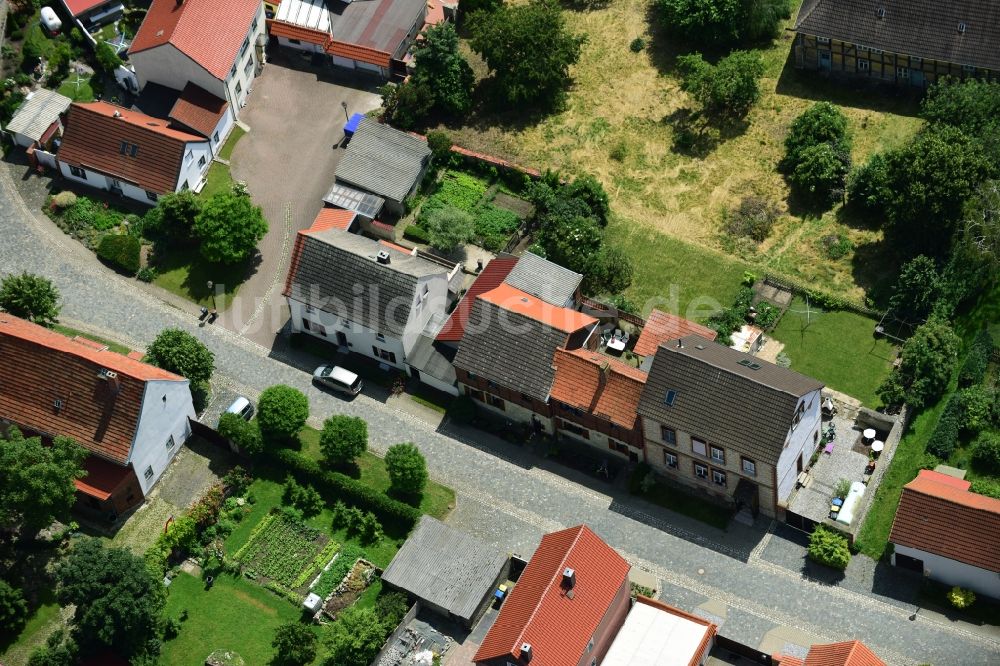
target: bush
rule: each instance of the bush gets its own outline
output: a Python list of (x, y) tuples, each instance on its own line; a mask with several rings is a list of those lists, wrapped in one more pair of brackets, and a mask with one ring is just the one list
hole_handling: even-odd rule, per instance
[(842, 198), (846, 179), (850, 166), (850, 153), (845, 149), (837, 148), (827, 142), (807, 147), (800, 152), (797, 160), (788, 176), (790, 184), (803, 195), (818, 202), (832, 203)]
[(133, 236), (109, 234), (102, 238), (97, 249), (97, 254), (100, 258), (128, 274), (133, 275), (138, 272), (140, 265), (141, 243), (139, 239)]
[(761, 95), (758, 79), (764, 74), (764, 65), (758, 53), (750, 51), (733, 51), (713, 65), (706, 62), (700, 53), (691, 54), (678, 57), (677, 64), (682, 77), (682, 89), (689, 93), (699, 102), (706, 113), (718, 119), (739, 119), (745, 117)]
[(266, 389), (262, 392), (258, 401), (257, 421), (263, 437), (268, 444), (281, 444), (296, 441), (299, 433), (304, 426), (309, 414), (309, 409), (307, 397), (296, 389), (285, 385), (276, 385)]
[(993, 390), (982, 385), (974, 385), (958, 392), (961, 409), (961, 430), (970, 433), (978, 433), (991, 425), (994, 420), (994, 404), (996, 396)]
[(292, 476), (288, 475), (283, 487), (282, 504), (292, 506), (301, 511), (303, 517), (308, 518), (319, 514), (324, 508), (323, 499), (312, 485), (299, 485)]
[(975, 444), (972, 451), (972, 462), (977, 469), (992, 475), (1000, 475), (1000, 435), (996, 434), (988, 434), (980, 437)]
[(848, 566), (851, 556), (847, 538), (839, 533), (820, 525), (815, 528), (809, 538), (808, 557), (816, 562), (836, 569), (843, 570)]
[(976, 600), (976, 594), (971, 590), (962, 588), (957, 585), (951, 588), (947, 594), (948, 601), (957, 609), (965, 609), (972, 605)]
[(994, 347), (994, 341), (988, 330), (984, 329), (978, 333), (971, 346), (958, 376), (959, 386), (966, 387), (981, 383), (985, 378), (989, 363)]
[(886, 203), (891, 195), (888, 182), (889, 178), (887, 160), (883, 154), (879, 153), (872, 156), (867, 163), (854, 169), (849, 175), (846, 185), (849, 203), (858, 208), (868, 216), (874, 217), (883, 212)]
[(367, 423), (361, 418), (342, 415), (336, 415), (325, 420), (319, 443), (326, 462), (336, 465), (343, 465), (352, 462), (367, 449), (368, 439)]
[(634, 53), (638, 53), (646, 48), (646, 43), (644, 39), (640, 37), (636, 37), (629, 45), (630, 50)]
[(207, 383), (214, 370), (214, 355), (204, 344), (191, 334), (180, 329), (172, 328), (161, 332), (147, 350), (146, 360), (156, 366), (185, 377), (195, 383)]
[(427, 231), (418, 224), (414, 223), (407, 226), (404, 231), (404, 238), (419, 243), (426, 244), (430, 244), (430, 237)]
[(155, 268), (148, 266), (139, 269), (138, 273), (136, 275), (137, 279), (146, 283), (150, 283), (154, 281), (158, 274)]
[(263, 443), (260, 431), (255, 421), (248, 422), (238, 415), (230, 413), (225, 413), (220, 416), (218, 430), (219, 434), (233, 442), (243, 454), (252, 456), (261, 453), (263, 449)]
[(420, 511), (371, 488), (367, 485), (338, 472), (324, 471), (319, 464), (290, 449), (284, 448), (269, 453), (271, 460), (283, 470), (289, 472), (301, 483), (309, 483), (329, 499), (336, 499), (367, 510), (371, 510), (382, 523), (407, 532), (413, 527), (420, 516)]
[(827, 257), (832, 260), (841, 259), (854, 249), (854, 243), (842, 232), (826, 235), (821, 238), (821, 245)]
[(849, 492), (851, 485), (851, 481), (847, 479), (841, 478), (837, 483), (835, 487), (834, 496), (842, 499), (846, 497)]
[(110, 45), (103, 41), (99, 41), (95, 48), (95, 52), (96, 60), (100, 70), (109, 74), (113, 72), (116, 68), (122, 64), (121, 59)]
[(437, 207), (427, 215), (423, 224), (430, 241), (431, 246), (445, 253), (449, 253), (471, 240), (475, 232), (475, 220), (470, 213), (452, 206)]
[(982, 478), (971, 481), (970, 491), (979, 494), (994, 498), (995, 499), (1000, 499), (1000, 481), (993, 479)]
[(447, 166), (451, 162), (452, 154), (451, 149), (453, 142), (451, 138), (447, 133), (436, 130), (432, 130), (426, 134), (428, 146), (432, 153), (433, 159), (436, 165), (443, 167)]
[(410, 605), (406, 595), (400, 592), (384, 592), (376, 598), (375, 606), (379, 616), (383, 619), (387, 626), (395, 626), (399, 624), (409, 609)]
[(52, 203), (57, 209), (62, 210), (74, 206), (77, 202), (77, 195), (71, 191), (62, 191), (52, 197)]
[(645, 480), (651, 474), (652, 470), (651, 466), (645, 462), (639, 462), (628, 480), (628, 489), (631, 494), (637, 495), (642, 494)]
[(399, 494), (414, 496), (422, 493), (428, 478), (425, 460), (417, 447), (411, 443), (402, 443), (389, 447), (385, 457), (386, 468), (391, 481), (391, 489)]
[(954, 451), (959, 435), (962, 413), (960, 397), (953, 395), (949, 400), (926, 446), (927, 452), (943, 460), (947, 460)]
[(276, 631), (271, 644), (276, 653), (270, 664), (277, 666), (303, 666), (310, 663), (315, 659), (318, 645), (318, 637), (308, 624), (293, 621), (279, 626)]
[(20, 590), (0, 578), (0, 632), (10, 636), (16, 636), (24, 625), (28, 610), (27, 605)]
[(78, 196), (75, 203), (63, 209), (62, 214), (62, 220), (70, 231), (80, 231), (86, 228), (90, 228), (100, 231), (106, 231), (118, 226), (121, 222), (123, 215), (109, 208), (107, 204), (101, 204), (83, 196)]
[(780, 213), (778, 206), (762, 197), (751, 195), (743, 197), (738, 207), (732, 210), (725, 211), (723, 215), (723, 227), (726, 233), (739, 237), (748, 237), (757, 242), (762, 242), (767, 238)]

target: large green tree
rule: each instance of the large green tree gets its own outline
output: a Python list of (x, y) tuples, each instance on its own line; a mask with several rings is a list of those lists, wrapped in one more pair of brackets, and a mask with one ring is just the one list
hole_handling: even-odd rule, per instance
[(988, 180), (981, 185), (975, 194), (966, 204), (956, 241), (956, 259), (960, 262), (982, 268), (988, 279), (995, 279), (1000, 271), (1000, 180)]
[(289, 622), (278, 627), (272, 640), (272, 647), (277, 651), (270, 664), (277, 666), (304, 666), (311, 663), (315, 658), (317, 650), (318, 639), (317, 635), (309, 625), (298, 622)]
[(208, 382), (214, 370), (214, 355), (204, 344), (191, 334), (176, 328), (170, 328), (162, 331), (148, 348), (145, 360), (153, 365), (182, 376), (194, 382)]
[(942, 319), (932, 318), (918, 328), (903, 346), (900, 356), (900, 365), (886, 380), (878, 390), (884, 403), (892, 404), (904, 401), (912, 407), (919, 409), (930, 405), (944, 393), (957, 362), (960, 340), (949, 324)]
[(56, 519), (66, 520), (76, 499), (74, 480), (84, 477), (86, 473), (81, 466), (88, 452), (69, 438), (55, 437), (51, 446), (44, 446), (39, 437), (25, 438), (18, 429), (12, 428), (5, 438), (0, 438), (0, 525), (9, 530), (18, 530), (25, 535), (33, 535)]
[(309, 412), (308, 398), (297, 389), (284, 385), (274, 385), (264, 390), (258, 399), (257, 421), (265, 441), (269, 444), (283, 445), (295, 441), (306, 422)]
[(196, 242), (193, 231), (194, 222), (202, 209), (203, 200), (188, 189), (182, 192), (165, 194), (159, 198), (157, 205), (146, 213), (145, 220), (151, 230), (162, 235), (165, 239), (178, 244), (187, 244)]
[(367, 449), (368, 439), (367, 422), (363, 419), (346, 415), (336, 415), (326, 419), (320, 437), (320, 447), (325, 460), (329, 463), (335, 465), (343, 465), (351, 463)]
[(775, 37), (779, 32), (782, 20), (790, 15), (789, 0), (657, 0), (656, 5), (660, 13), (661, 23), (669, 33), (692, 45), (707, 46), (734, 45), (740, 43), (751, 43)]
[(1000, 82), (976, 79), (972, 78), (960, 80), (946, 78), (929, 88), (922, 103), (921, 116), (929, 122), (955, 126), (973, 136), (983, 136), (989, 133), (995, 133), (1000, 125)]
[(889, 303), (890, 308), (896, 316), (904, 320), (915, 323), (923, 321), (931, 312), (935, 304), (942, 295), (943, 291), (942, 277), (933, 259), (920, 254), (903, 265), (895, 284)]
[(784, 170), (791, 171), (800, 160), (802, 151), (812, 146), (827, 143), (840, 150), (850, 151), (851, 145), (847, 119), (839, 108), (828, 102), (818, 102), (799, 115), (792, 123), (785, 141), (785, 156), (780, 164)]
[(267, 232), (268, 226), (259, 207), (254, 205), (249, 196), (233, 192), (215, 194), (208, 200), (195, 218), (193, 230), (200, 241), (200, 252), (206, 260), (217, 263), (232, 264), (247, 260), (255, 251), (258, 243)]
[(678, 57), (677, 65), (682, 77), (681, 88), (690, 93), (708, 115), (719, 120), (736, 120), (744, 118), (760, 96), (759, 79), (764, 73), (763, 62), (758, 54), (752, 51), (734, 51), (713, 65), (705, 61), (700, 52)]
[(56, 571), (58, 600), (63, 604), (76, 606), (72, 621), (74, 638), (83, 648), (93, 650), (107, 647), (124, 656), (146, 655), (150, 656), (156, 653), (166, 595), (161, 581), (154, 577), (142, 558), (123, 548), (105, 548), (100, 540), (86, 538), (76, 544)]
[(24, 626), (27, 616), (28, 608), (20, 589), (14, 587), (4, 580), (0, 579), (0, 634), (10, 636), (16, 636)]
[(324, 640), (329, 654), (324, 666), (367, 666), (378, 653), (391, 628), (385, 625), (375, 608), (353, 605), (340, 613), (336, 621), (331, 624)]
[(475, 79), (472, 69), (459, 51), (459, 40), (454, 26), (449, 20), (428, 28), (423, 34), (423, 39), (416, 42), (414, 51), (415, 69), (409, 85), (426, 86), (433, 96), (433, 109), (444, 115), (457, 118), (468, 112), (472, 104), (472, 92)]
[(555, 0), (531, 0), (524, 4), (505, 4), (493, 12), (480, 11), (468, 18), (472, 37), (469, 46), (486, 61), (503, 102), (512, 105), (527, 105), (546, 110), (557, 109), (563, 105), (566, 95), (566, 87), (570, 83), (569, 68), (578, 61), (585, 38), (568, 32), (561, 8)]
[(425, 224), (431, 246), (445, 253), (450, 253), (460, 246), (468, 242), (475, 234), (475, 221), (471, 214), (454, 206), (446, 205), (435, 209), (428, 214)]
[(417, 495), (422, 492), (427, 481), (428, 477), (425, 459), (416, 446), (411, 443), (402, 443), (391, 446), (386, 453), (385, 460), (386, 467), (391, 483), (391, 487), (394, 491), (404, 495)]
[(43, 326), (51, 327), (55, 323), (59, 313), (59, 292), (48, 278), (24, 272), (19, 275), (10, 275), (0, 280), (0, 309)]
[(950, 240), (962, 215), (964, 204), (996, 167), (986, 159), (980, 142), (954, 126), (934, 125), (923, 130), (907, 145), (888, 154), (886, 158), (886, 179), (883, 193), (886, 198), (882, 206), (888, 221), (892, 240), (917, 252), (940, 256), (950, 248)]

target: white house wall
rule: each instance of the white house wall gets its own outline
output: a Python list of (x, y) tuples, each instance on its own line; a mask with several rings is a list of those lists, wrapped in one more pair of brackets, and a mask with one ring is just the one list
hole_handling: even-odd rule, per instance
[[(414, 299), (410, 306), (410, 314), (403, 332), (402, 344), (405, 351), (410, 351), (434, 314), (439, 313), (444, 315), (448, 302), (448, 283), (446, 274), (442, 272), (441, 274), (433, 275), (418, 279)], [(420, 303), (425, 285), (428, 293), (423, 298), (423, 304)], [(404, 306), (400, 305), (400, 309)]]
[[(323, 46), (309, 42), (298, 40), (298, 43), (294, 43), (287, 38), (280, 36), (278, 38), (278, 42), (280, 46), (309, 52), (320, 53), (324, 52)], [(339, 58), (335, 58), (334, 63), (345, 67), (339, 61), (344, 61), (347, 59)], [(350, 59), (349, 63), (353, 63), (354, 61)]]
[(192, 82), (219, 98), (226, 99), (232, 106), (232, 101), (228, 95), (226, 85), (170, 43), (135, 53), (129, 56), (141, 89), (149, 82), (157, 83), (176, 90), (182, 90), (188, 82)]
[[(182, 162), (181, 172), (175, 187), (177, 191), (183, 189), (183, 185), (186, 181), (188, 188), (194, 190), (201, 181), (211, 164), (212, 158), (209, 141), (195, 143), (187, 143), (185, 149), (185, 155)], [(205, 160), (204, 165), (198, 165), (201, 159)]]
[[(384, 335), (384, 340), (379, 340), (376, 332), (356, 322), (351, 322), (324, 311), (316, 309), (308, 313), (304, 304), (289, 297), (288, 301), (293, 329), (297, 332), (306, 332), (337, 345), (337, 331), (345, 334), (350, 351), (366, 356), (400, 369), (405, 369), (405, 356), (402, 341), (388, 334)], [(394, 353), (396, 360), (395, 364), (377, 356), (373, 351), (373, 346)], [(326, 335), (319, 334), (314, 326), (307, 330), (302, 323), (303, 318), (309, 320), (311, 324), (318, 324), (325, 329)]]
[(804, 412), (802, 418), (795, 428), (790, 430), (787, 444), (783, 450), (777, 465), (778, 491), (778, 501), (783, 502), (788, 498), (794, 488), (798, 473), (798, 466), (796, 461), (801, 458), (805, 467), (815, 447), (815, 438), (821, 427), (821, 395), (819, 389), (800, 398), (799, 405), (804, 404)]
[[(217, 154), (226, 141), (235, 123), (232, 107), (229, 106), (217, 125), (214, 129), (210, 141), (213, 156)], [(218, 135), (218, 141), (214, 138)]]
[(421, 382), (433, 388), (453, 396), (459, 396), (459, 390), (457, 384), (453, 383), (450, 384), (439, 379), (428, 373), (423, 371), (419, 371), (419, 377)]
[(925, 575), (932, 579), (950, 586), (959, 586), (996, 599), (1000, 599), (1000, 573), (994, 572), (906, 546), (894, 544), (893, 564), (898, 553), (923, 561)]
[[(169, 465), (173, 458), (191, 434), (189, 418), (196, 418), (188, 381), (147, 381), (138, 426), (130, 455), (130, 459), (144, 495), (147, 494)], [(147, 479), (144, 472), (151, 467), (153, 471), (152, 477)], [(174, 446), (167, 446), (172, 435)]]
[[(71, 173), (70, 168), (67, 164), (59, 162), (60, 171), (70, 182), (82, 183), (98, 189), (109, 191), (110, 187), (109, 176), (84, 168), (85, 177), (81, 178)], [(122, 180), (119, 181), (123, 195), (138, 202), (151, 206), (156, 204), (147, 197), (146, 190)]]
[[(257, 38), (265, 32), (265, 20), (263, 4), (258, 7), (256, 18), (256, 28), (250, 29), (249, 35), (249, 43), (242, 55), (238, 51), (236, 55), (237, 59), (235, 76), (227, 73), (227, 79), (225, 83), (227, 94), (224, 98), (229, 101), (236, 117), (240, 116), (240, 111), (245, 104), (259, 67), (256, 45)], [(247, 63), (252, 61), (252, 65), (247, 71)], [(241, 90), (236, 92), (237, 84)]]

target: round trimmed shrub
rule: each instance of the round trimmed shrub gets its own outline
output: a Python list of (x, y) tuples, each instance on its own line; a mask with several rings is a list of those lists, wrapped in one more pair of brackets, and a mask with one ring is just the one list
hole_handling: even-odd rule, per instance
[(305, 424), (309, 413), (308, 401), (305, 395), (296, 389), (285, 385), (275, 385), (264, 390), (259, 398), (257, 421), (264, 439), (270, 443), (285, 443), (294, 441)]
[(411, 443), (400, 443), (389, 448), (385, 457), (386, 468), (391, 481), (391, 488), (396, 492), (406, 495), (419, 495), (423, 490), (428, 478), (425, 460), (417, 447)]
[(962, 588), (958, 586), (953, 586), (946, 595), (950, 603), (957, 609), (965, 609), (972, 605), (976, 600), (976, 594), (971, 590)]
[(809, 558), (818, 563), (840, 570), (845, 570), (850, 561), (851, 556), (847, 538), (841, 534), (821, 525), (816, 527), (810, 536), (808, 551)]
[(975, 445), (972, 452), (972, 463), (979, 469), (991, 474), (1000, 475), (1000, 435), (982, 435)]
[(102, 238), (97, 248), (97, 255), (106, 262), (130, 275), (136, 274), (140, 267), (141, 242), (139, 238), (129, 235), (108, 234)]

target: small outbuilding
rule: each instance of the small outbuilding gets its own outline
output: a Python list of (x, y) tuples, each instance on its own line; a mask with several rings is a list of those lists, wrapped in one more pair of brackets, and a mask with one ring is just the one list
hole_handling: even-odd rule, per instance
[(381, 578), (384, 584), (407, 593), (418, 600), (422, 606), (462, 623), (465, 627), (472, 627), (489, 605), (494, 591), (501, 581), (505, 580), (509, 571), (509, 558), (496, 547), (484, 543), (425, 514), (384, 572)]
[(16, 145), (26, 148), (35, 147), (45, 147), (63, 131), (61, 116), (65, 114), (72, 102), (70, 98), (49, 89), (38, 89), (28, 94), (21, 106), (4, 129), (9, 134)]

